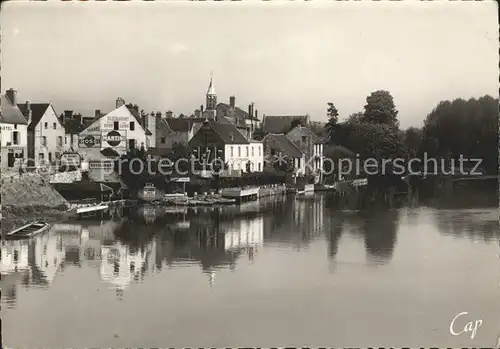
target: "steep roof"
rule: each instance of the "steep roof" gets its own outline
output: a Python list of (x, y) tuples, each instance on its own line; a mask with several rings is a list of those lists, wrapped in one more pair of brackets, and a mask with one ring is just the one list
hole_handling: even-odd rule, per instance
[(7, 96), (1, 94), (0, 115), (0, 123), (17, 124), (22, 124), (27, 125), (27, 120), (17, 105), (13, 105)]
[(202, 122), (206, 119), (202, 118), (166, 118), (165, 120), (171, 130), (175, 132), (188, 132), (192, 129), (194, 124), (197, 122)]
[(210, 127), (220, 136), (225, 144), (250, 144), (244, 135), (236, 128), (234, 124), (224, 124), (216, 122), (209, 122)]
[(262, 125), (264, 133), (287, 133), (292, 129), (291, 125), (294, 120), (300, 120), (303, 124), (307, 124), (309, 121), (309, 115), (305, 114), (306, 115), (265, 115), (263, 121), (263, 125)]
[(211, 77), (210, 82), (207, 92), (207, 95), (216, 95), (215, 89), (213, 83), (213, 82)]
[(286, 155), (295, 158), (301, 158), (303, 155), (301, 151), (287, 138), (285, 134), (269, 134), (263, 139), (263, 143), (264, 142), (269, 139), (275, 140), (273, 141), (280, 146), (280, 151), (284, 153)]
[[(30, 106), (31, 112), (31, 121), (29, 125), (28, 126), (28, 130), (34, 130), (49, 107), (51, 103), (30, 103), (29, 108)], [(18, 104), (19, 109), (21, 110), (26, 119), (28, 118), (28, 114), (29, 114), (26, 104)]]
[(222, 116), (219, 116), (217, 120), (218, 123), (225, 124), (230, 124), (234, 126), (240, 130), (246, 130), (247, 128), (247, 126), (243, 124), (236, 124), (230, 120), (226, 117)]
[(84, 130), (86, 128), (95, 121), (93, 118), (83, 117), (82, 115), (82, 120), (81, 122), (75, 118), (73, 117), (64, 119), (64, 122), (62, 122), (61, 118), (59, 118), (61, 122), (65, 129), (66, 134), (77, 134)]
[[(231, 112), (227, 113), (227, 115), (225, 116), (232, 117), (241, 118), (246, 120), (250, 118), (248, 112), (236, 106)], [(231, 108), (229, 104), (225, 103), (218, 103), (217, 105), (217, 109), (219, 110), (226, 111), (230, 111)], [(259, 119), (255, 117), (253, 117), (254, 122), (259, 120)]]
[[(137, 111), (133, 108), (127, 105), (125, 105), (125, 106), (128, 110), (134, 117), (144, 130), (146, 135), (150, 136), (153, 133), (144, 125), (143, 125), (141, 117), (138, 111)], [(105, 114), (103, 113), (98, 117), (94, 118), (90, 124), (85, 127), (86, 128), (104, 117), (110, 113)], [(121, 107), (115, 109), (115, 110), (120, 108), (124, 106), (119, 106)]]
[(315, 134), (312, 130), (307, 127), (303, 126), (297, 126), (292, 130), (290, 131), (297, 130), (303, 135), (306, 136), (310, 136), (315, 144), (322, 144), (324, 143), (322, 139)]

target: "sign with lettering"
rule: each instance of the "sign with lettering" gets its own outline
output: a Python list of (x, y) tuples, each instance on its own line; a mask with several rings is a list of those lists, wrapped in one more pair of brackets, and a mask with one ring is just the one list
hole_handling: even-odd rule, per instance
[(81, 156), (77, 153), (63, 153), (60, 158), (61, 163), (64, 164), (75, 166), (79, 166), (81, 162)]
[[(113, 130), (115, 129), (115, 125), (114, 122), (108, 122), (103, 124), (103, 130)], [(127, 122), (119, 122), (118, 127), (118, 129), (122, 130), (123, 129), (127, 130), (129, 127), (129, 123)]]
[(0, 129), (3, 131), (9, 131), (13, 130), (13, 126), (12, 125), (8, 125), (4, 124), (0, 126)]
[(107, 121), (110, 122), (121, 121), (125, 121), (125, 122), (129, 121), (129, 117), (127, 116), (108, 116)]
[(107, 133), (105, 138), (110, 147), (118, 147), (122, 141), (125, 141), (126, 139), (121, 133), (115, 130), (114, 130)]
[(90, 125), (89, 127), (82, 131), (82, 133), (86, 133), (86, 134), (94, 132), (99, 132), (101, 129), (100, 123), (99, 122), (94, 125)]
[(101, 145), (101, 135), (97, 134), (98, 135), (88, 134), (86, 135), (79, 135), (79, 147), (86, 148), (99, 148)]

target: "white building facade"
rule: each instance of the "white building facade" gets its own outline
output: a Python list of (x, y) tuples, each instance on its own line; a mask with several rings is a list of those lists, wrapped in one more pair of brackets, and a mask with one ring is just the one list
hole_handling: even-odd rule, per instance
[(28, 122), (15, 102), (16, 102), (16, 91), (12, 89), (9, 89), (6, 94), (1, 96), (0, 113), (0, 144), (1, 148), (0, 161), (0, 165), (2, 169), (11, 168), (18, 165), (27, 158), (27, 132)]
[(126, 106), (123, 100), (118, 99), (116, 109), (102, 116), (91, 124), (79, 134), (79, 147), (84, 149), (95, 148), (102, 150), (110, 148), (120, 155), (132, 149), (139, 149), (143, 146), (146, 151), (149, 147), (155, 147), (155, 139), (153, 133), (144, 125), (149, 121), (153, 123), (152, 127), (155, 128), (155, 118), (149, 115), (144, 116), (140, 116), (138, 111)]

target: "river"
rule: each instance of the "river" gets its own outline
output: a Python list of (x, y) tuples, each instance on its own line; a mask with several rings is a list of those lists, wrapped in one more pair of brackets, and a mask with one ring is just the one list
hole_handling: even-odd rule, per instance
[[(270, 199), (222, 209), (172, 210), (145, 208), (104, 222), (88, 221), (54, 225), (49, 232), (29, 242), (4, 242), (1, 251), (3, 344), (10, 348), (167, 347), (309, 346), (408, 347), (493, 347), (500, 333), (498, 208), (468, 208), (440, 209), (429, 207), (405, 208), (367, 213), (336, 210), (326, 194), (300, 199)], [(459, 333), (467, 322), (482, 323), (472, 340), (470, 332), (454, 335), (450, 334), (450, 324), (455, 316), (467, 312), (456, 320), (454, 330)]]

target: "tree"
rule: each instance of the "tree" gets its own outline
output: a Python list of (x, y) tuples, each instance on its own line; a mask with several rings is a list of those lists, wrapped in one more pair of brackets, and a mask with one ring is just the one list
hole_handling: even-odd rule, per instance
[(302, 120), (297, 118), (297, 119), (292, 120), (291, 125), (291, 129), (293, 129), (298, 126), (304, 126)]
[(359, 123), (363, 122), (364, 114), (363, 112), (357, 112), (352, 114), (351, 114), (348, 118), (346, 122), (349, 123)]
[(459, 98), (452, 101), (441, 101), (429, 114), (424, 122), (421, 152), (426, 152), (428, 157), (449, 157), (457, 159), (462, 155), (465, 159), (482, 159), (482, 166), (489, 173), (498, 174), (498, 100), (487, 95), (477, 99), (466, 100)]
[(261, 141), (265, 136), (265, 134), (262, 128), (263, 127), (259, 127), (254, 130), (253, 135), (252, 135), (254, 140)]
[(336, 140), (335, 139), (337, 138), (338, 134), (338, 111), (332, 102), (328, 102), (327, 114), (328, 118), (329, 118), (327, 123), (325, 126), (325, 130), (331, 142)]
[(334, 104), (332, 102), (328, 102), (327, 105), (328, 105), (327, 112), (327, 116), (329, 120), (333, 119), (332, 123), (336, 124), (338, 121), (338, 111)]
[(412, 157), (416, 157), (419, 153), (422, 145), (423, 134), (421, 129), (415, 127), (411, 127), (404, 131), (404, 137), (403, 135), (404, 142), (409, 152)]
[(398, 115), (398, 111), (396, 109), (392, 95), (388, 91), (382, 90), (378, 90), (373, 92), (366, 98), (366, 102), (363, 120), (366, 122), (376, 124), (384, 124), (395, 128), (399, 127)]

